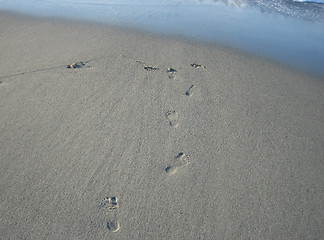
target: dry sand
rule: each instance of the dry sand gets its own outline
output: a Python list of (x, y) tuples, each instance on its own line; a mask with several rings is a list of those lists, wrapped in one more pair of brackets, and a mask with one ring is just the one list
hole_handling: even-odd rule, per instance
[(320, 239), (324, 234), (324, 143), (323, 132), (324, 80), (287, 68), (273, 62), (222, 47), (203, 44), (91, 24), (22, 17), (1, 12), (0, 17), (0, 220), (1, 239), (312, 239)]

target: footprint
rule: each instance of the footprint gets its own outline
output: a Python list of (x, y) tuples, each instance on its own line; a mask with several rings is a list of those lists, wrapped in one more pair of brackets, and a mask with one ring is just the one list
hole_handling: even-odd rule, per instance
[(167, 73), (170, 75), (168, 77), (171, 79), (175, 79), (176, 78), (175, 74), (177, 73), (177, 70), (172, 68), (168, 68), (167, 71)]
[(120, 229), (120, 225), (117, 217), (117, 213), (116, 210), (117, 210), (119, 206), (117, 197), (105, 197), (101, 203), (102, 204), (100, 204), (104, 211), (108, 216), (107, 227), (109, 232), (116, 232)]
[(114, 218), (114, 217), (112, 218), (107, 221), (107, 225), (108, 231), (112, 232), (116, 232), (120, 229), (120, 225), (117, 219), (118, 218)]
[(159, 68), (158, 67), (150, 66), (146, 65), (144, 62), (137, 60), (135, 60), (135, 62), (141, 64), (145, 70), (149, 71), (153, 71), (153, 72), (157, 70), (159, 70)]
[(179, 126), (178, 125), (179, 118), (179, 114), (175, 111), (169, 111), (166, 113), (166, 117), (169, 121), (170, 126), (175, 127)]
[(159, 68), (154, 66), (150, 66), (145, 63), (145, 62), (138, 60), (137, 60), (132, 57), (125, 54), (120, 55), (123, 57), (125, 57), (134, 61), (134, 62), (139, 64), (142, 65), (143, 68), (147, 71), (151, 71), (153, 72), (159, 70)]
[(199, 68), (203, 69), (206, 67), (200, 64), (192, 63), (191, 66), (196, 68), (199, 69)]
[(154, 71), (159, 70), (159, 68), (152, 66), (150, 66), (144, 65), (144, 69), (148, 71)]
[(189, 89), (186, 91), (186, 95), (188, 96), (192, 96), (193, 92), (194, 94), (194, 89), (197, 88), (193, 85), (191, 85)]
[(112, 210), (118, 209), (118, 201), (117, 197), (105, 197), (102, 202), (101, 205), (103, 207), (109, 211)]
[(77, 68), (81, 68), (85, 66), (86, 64), (83, 62), (76, 62), (78, 63), (73, 63), (69, 65), (67, 65), (67, 68), (72, 68), (73, 69)]
[(175, 159), (174, 163), (171, 165), (165, 168), (165, 171), (169, 174), (173, 174), (177, 172), (179, 168), (181, 168), (189, 164), (190, 160), (189, 162), (190, 157), (182, 152), (178, 154), (178, 155)]

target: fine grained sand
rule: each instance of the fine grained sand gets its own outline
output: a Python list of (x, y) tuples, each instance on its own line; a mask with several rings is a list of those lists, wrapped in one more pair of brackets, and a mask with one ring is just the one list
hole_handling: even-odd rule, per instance
[(284, 67), (272, 62), (224, 48), (90, 24), (31, 18), (2, 13), (0, 17), (0, 220), (1, 239), (320, 239), (324, 234), (324, 145), (323, 132), (324, 80)]

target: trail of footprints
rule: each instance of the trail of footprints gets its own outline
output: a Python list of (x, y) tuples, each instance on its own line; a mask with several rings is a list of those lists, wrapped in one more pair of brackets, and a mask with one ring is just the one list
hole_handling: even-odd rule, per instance
[[(180, 168), (184, 167), (190, 163), (189, 158), (190, 160), (190, 156), (182, 152), (180, 152), (174, 159), (174, 160), (170, 165), (165, 168), (165, 172), (171, 175), (176, 173)], [(168, 111), (165, 115), (168, 120), (171, 127), (178, 127), (179, 123), (179, 113), (175, 111)], [(168, 76), (170, 79), (175, 79), (175, 76), (177, 72), (177, 70), (172, 68), (168, 68), (167, 70)], [(187, 90), (185, 93), (188, 96), (192, 96), (194, 92), (196, 87), (195, 85), (191, 85)], [(193, 63), (191, 66), (198, 69), (204, 69), (205, 67), (204, 65)]]
[[(107, 197), (102, 201), (101, 205), (104, 209), (104, 211), (108, 214), (107, 227), (109, 232), (116, 232), (120, 229), (120, 225), (118, 219), (117, 211), (119, 206), (117, 197)], [(172, 163), (165, 168), (165, 172), (170, 175), (172, 175), (178, 172), (178, 170), (186, 166), (190, 163), (190, 156), (182, 152), (181, 152), (173, 159)], [(169, 126), (176, 128), (179, 126), (179, 113), (175, 111), (168, 111), (165, 116), (169, 122)], [(143, 66), (145, 70), (150, 71), (155, 71), (160, 69), (153, 66), (149, 66), (142, 62), (138, 60), (134, 61)], [(177, 69), (169, 68), (167, 69), (168, 77), (172, 80), (176, 78)], [(191, 85), (185, 93), (188, 96), (192, 96), (194, 92), (196, 87), (195, 85)], [(200, 69), (204, 69), (205, 67), (199, 64), (194, 63), (190, 66)]]
[[(119, 205), (117, 197), (106, 197), (101, 201), (100, 206), (108, 217), (107, 222), (107, 228), (109, 232), (117, 232), (120, 228), (120, 224), (118, 220), (118, 213)], [(180, 169), (188, 165), (189, 163), (190, 156), (182, 152), (180, 152), (173, 160), (173, 162), (165, 168), (165, 172), (170, 175), (174, 174)], [(170, 126), (175, 128), (179, 126), (179, 118), (180, 114), (175, 111), (168, 111), (165, 116), (169, 122)], [(66, 68), (73, 69), (84, 68), (82, 67), (89, 68), (93, 68), (90, 66), (86, 66), (91, 60), (84, 62), (77, 62), (67, 65)], [(159, 70), (159, 68), (152, 66), (147, 65), (143, 62), (136, 60), (135, 62), (143, 66), (144, 69), (148, 71), (155, 71)], [(167, 68), (167, 72), (169, 79), (176, 79), (177, 70), (172, 68)], [(188, 96), (192, 96), (196, 87), (195, 85), (191, 85), (185, 93)], [(205, 67), (194, 62), (191, 66), (198, 69), (204, 69)], [(126, 58), (127, 56), (122, 55)], [(1, 80), (0, 84), (2, 84)]]
[[(107, 228), (109, 232), (117, 232), (120, 228), (120, 224), (118, 220), (118, 211), (119, 205), (117, 197), (105, 197), (102, 201), (100, 205), (104, 213), (108, 215), (107, 224)], [(165, 168), (165, 172), (170, 175), (174, 174), (180, 169), (188, 165), (189, 163), (190, 156), (182, 152), (180, 152), (173, 160), (173, 162)], [(165, 115), (171, 127), (176, 128), (179, 126), (179, 118), (180, 114), (175, 111), (168, 111)], [(84, 62), (78, 62), (67, 65), (66, 67), (70, 69), (76, 69), (85, 67), (86, 68), (93, 68), (85, 65), (92, 60)], [(143, 62), (136, 60), (135, 62), (143, 66), (144, 69), (148, 71), (155, 71), (159, 70), (159, 68), (152, 66), (147, 65)], [(176, 78), (177, 70), (172, 68), (167, 68), (168, 78), (172, 80)], [(188, 96), (192, 96), (194, 92), (196, 87), (195, 85), (191, 85), (185, 93)], [(198, 69), (204, 69), (205, 67), (199, 64), (193, 63), (191, 66)], [(2, 84), (1, 80), (0, 84)]]
[[(102, 201), (100, 205), (104, 212), (108, 216), (107, 223), (107, 228), (109, 232), (116, 232), (120, 229), (120, 225), (118, 219), (118, 211), (119, 205), (117, 197), (105, 197)], [(186, 166), (190, 163), (190, 156), (182, 152), (175, 156), (172, 162), (165, 168), (165, 172), (170, 175), (175, 174), (180, 169)], [(175, 111), (168, 111), (165, 116), (169, 123), (170, 127), (177, 128), (179, 125), (179, 118), (180, 114)], [(156, 71), (160, 69), (154, 66), (150, 66), (141, 61), (128, 57), (132, 59), (137, 63), (141, 65), (146, 71)], [(67, 68), (75, 69), (82, 68), (86, 66), (87, 62), (78, 62), (67, 65)], [(167, 72), (169, 79), (173, 80), (176, 78), (177, 70), (173, 68), (167, 68), (166, 72)], [(194, 92), (196, 87), (195, 85), (192, 85), (186, 90), (185, 95), (192, 96)], [(192, 63), (191, 66), (198, 69), (204, 69), (204, 66), (196, 63)], [(122, 55), (123, 57), (127, 57), (126, 55)]]

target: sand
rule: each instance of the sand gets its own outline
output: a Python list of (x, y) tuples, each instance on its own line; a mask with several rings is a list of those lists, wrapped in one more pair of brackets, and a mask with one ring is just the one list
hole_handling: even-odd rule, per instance
[(320, 239), (324, 234), (324, 126), (323, 122), (324, 80), (258, 57), (220, 46), (92, 24), (26, 17), (0, 12), (0, 225), (1, 239)]

